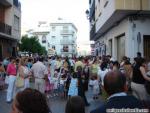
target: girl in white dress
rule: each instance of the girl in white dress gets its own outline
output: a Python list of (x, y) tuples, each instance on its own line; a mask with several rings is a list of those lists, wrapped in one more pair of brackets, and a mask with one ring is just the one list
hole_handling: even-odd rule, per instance
[(98, 99), (99, 89), (99, 83), (98, 78), (99, 77), (95, 76), (92, 78), (94, 79), (93, 82), (93, 97), (94, 101), (96, 99)]
[(71, 96), (77, 96), (78, 94), (78, 89), (77, 84), (78, 86), (78, 81), (76, 73), (73, 73), (73, 75), (71, 79), (71, 82), (69, 88), (68, 94), (69, 98)]

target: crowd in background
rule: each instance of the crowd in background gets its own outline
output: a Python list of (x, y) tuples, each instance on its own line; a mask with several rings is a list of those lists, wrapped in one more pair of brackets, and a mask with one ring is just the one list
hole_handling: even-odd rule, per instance
[[(105, 100), (110, 98), (114, 94), (123, 96), (127, 94), (128, 95), (133, 95), (137, 100), (141, 101), (142, 105), (148, 107), (150, 99), (150, 64), (149, 59), (142, 58), (141, 53), (138, 52), (132, 64), (130, 58), (124, 56), (120, 62), (113, 59), (110, 55), (106, 56), (96, 57), (91, 56), (81, 57), (76, 58), (76, 57), (71, 58), (67, 57), (51, 56), (53, 57), (45, 57), (41, 56), (37, 57), (30, 57), (6, 58), (0, 63), (1, 82), (0, 87), (4, 86), (2, 80), (5, 80), (8, 85), (7, 93), (6, 98), (6, 102), (11, 103), (16, 94), (17, 94), (16, 98), (19, 99), (25, 92), (24, 96), (26, 96), (28, 92), (32, 92), (32, 90), (34, 88), (42, 94), (46, 95), (47, 99), (56, 97), (60, 97), (63, 99), (69, 99), (67, 103), (66, 107), (70, 108), (73, 101), (78, 104), (80, 103), (76, 101), (81, 101), (81, 106), (79, 106), (84, 108), (81, 100), (83, 99), (85, 106), (89, 106), (90, 104), (86, 97), (86, 91), (91, 88), (93, 95), (94, 100), (98, 99), (100, 94)], [(134, 108), (138, 107), (141, 108), (139, 104), (135, 104)], [(73, 113), (72, 111), (66, 110), (66, 113)], [(94, 111), (91, 113), (100, 113), (102, 112)], [(49, 113), (47, 112), (36, 112), (39, 113)], [(134, 102), (139, 103), (133, 99), (133, 104)], [(25, 90), (27, 88), (33, 88), (31, 89)], [(47, 106), (44, 110), (48, 110)], [(121, 75), (125, 78), (120, 78)], [(101, 109), (106, 111), (106, 108)], [(79, 113), (84, 113), (84, 110)], [(128, 101), (132, 100), (131, 97)], [(126, 86), (124, 89), (124, 84)]]

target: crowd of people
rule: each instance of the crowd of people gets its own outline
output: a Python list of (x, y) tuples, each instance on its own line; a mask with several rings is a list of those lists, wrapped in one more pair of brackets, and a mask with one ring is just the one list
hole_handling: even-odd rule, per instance
[[(115, 60), (110, 56), (94, 57), (92, 56), (73, 58), (64, 57), (64, 58), (58, 56), (46, 57), (41, 56), (36, 58), (32, 57), (8, 58), (4, 59), (0, 66), (1, 79), (3, 76), (8, 86), (6, 98), (6, 102), (11, 103), (14, 97), (13, 106), (13, 113), (17, 113), (16, 110), (18, 110), (24, 113), (47, 113), (51, 112), (49, 107), (48, 107), (46, 99), (57, 97), (68, 100), (66, 106), (65, 113), (85, 113), (85, 107), (90, 105), (86, 97), (86, 93), (89, 89), (92, 90), (93, 97), (92, 95), (93, 100), (97, 100), (100, 94), (103, 98), (105, 103), (95, 110), (91, 111), (91, 113), (104, 113), (108, 112), (107, 110), (114, 108), (118, 109), (125, 108), (130, 108), (149, 109), (150, 103), (150, 64), (149, 60), (142, 58), (141, 53), (138, 52), (132, 64), (130, 58), (124, 56), (120, 62)], [(33, 103), (33, 109), (32, 106), (28, 106), (28, 102)], [(34, 87), (30, 84), (34, 82)], [(40, 111), (38, 106), (42, 108)]]

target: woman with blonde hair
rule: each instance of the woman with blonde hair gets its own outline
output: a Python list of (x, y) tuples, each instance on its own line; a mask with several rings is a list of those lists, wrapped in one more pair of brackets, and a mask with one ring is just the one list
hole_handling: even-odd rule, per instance
[(18, 69), (18, 73), (19, 75), (18, 76), (22, 77), (23, 81), (24, 79), (24, 83), (23, 87), (18, 88), (21, 90), (24, 90), (25, 88), (29, 88), (29, 70), (27, 66), (28, 59), (26, 58), (21, 58), (20, 61)]

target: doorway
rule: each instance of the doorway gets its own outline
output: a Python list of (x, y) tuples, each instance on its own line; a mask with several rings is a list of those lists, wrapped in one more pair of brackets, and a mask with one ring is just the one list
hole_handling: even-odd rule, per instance
[(144, 35), (144, 44), (143, 42), (144, 55), (145, 58), (148, 59), (150, 58), (150, 35)]
[(123, 56), (125, 56), (125, 33), (123, 34), (118, 36), (117, 39), (117, 60), (120, 61), (121, 61)]
[(2, 49), (2, 45), (0, 43), (0, 60), (4, 59), (3, 58)]

